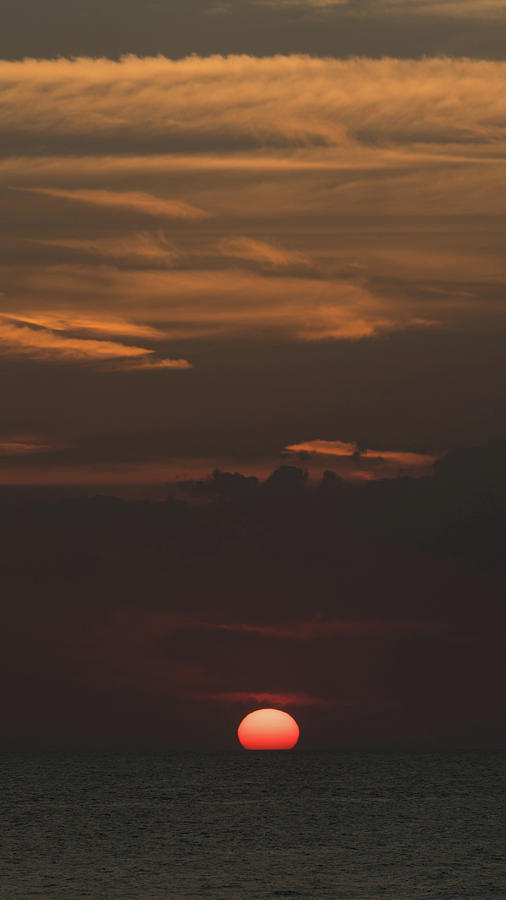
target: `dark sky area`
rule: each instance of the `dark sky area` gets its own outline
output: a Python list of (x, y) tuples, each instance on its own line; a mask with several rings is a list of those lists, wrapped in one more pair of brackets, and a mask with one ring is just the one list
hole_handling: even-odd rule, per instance
[(85, 3), (73, 0), (3, 0), (2, 17), (7, 26), (0, 37), (0, 55), (5, 58), (72, 56), (95, 56), (116, 57), (128, 52), (143, 56), (162, 54), (176, 59), (195, 53), (199, 55), (241, 53), (264, 55), (303, 53), (319, 56), (343, 57), (356, 56), (389, 56), (405, 58), (429, 55), (467, 56), (476, 58), (505, 59), (504, 35), (505, 13), (503, 0), (392, 0), (346, 0), (336, 3), (272, 0), (148, 0), (89, 0)]
[(235, 747), (235, 728), (245, 712), (262, 705), (288, 708), (301, 723), (301, 747), (483, 747), (504, 745), (504, 564), (505, 442), (494, 442), (470, 452), (458, 451), (437, 464), (435, 475), (419, 479), (388, 479), (357, 486), (328, 473), (319, 484), (308, 484), (300, 467), (281, 467), (266, 482), (217, 472), (207, 480), (184, 483), (176, 496), (154, 503), (104, 498), (21, 501), (0, 505), (2, 575), (7, 602), (2, 638), (5, 694), (1, 710), (6, 748), (101, 747)]
[[(2, 0), (0, 26), (0, 590), (5, 613), (4, 746), (232, 746), (240, 715), (268, 702), (294, 712), (301, 722), (303, 746), (496, 746), (504, 742), (503, 655), (506, 387), (506, 117), (505, 4), (500, 0), (94, 0)], [(209, 473), (242, 472), (234, 479)]]

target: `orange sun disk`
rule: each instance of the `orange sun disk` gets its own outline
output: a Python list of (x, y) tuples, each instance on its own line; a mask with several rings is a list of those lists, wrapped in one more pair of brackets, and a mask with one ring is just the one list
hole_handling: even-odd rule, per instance
[(241, 722), (238, 729), (238, 737), (241, 744), (245, 749), (254, 750), (285, 750), (293, 748), (299, 739), (299, 728), (294, 718), (287, 713), (277, 709), (266, 708), (256, 710), (246, 716)]

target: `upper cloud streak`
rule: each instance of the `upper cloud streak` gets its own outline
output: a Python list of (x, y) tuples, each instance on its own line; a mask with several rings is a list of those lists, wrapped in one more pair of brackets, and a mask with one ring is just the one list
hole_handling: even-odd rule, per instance
[(192, 220), (197, 220), (209, 217), (207, 213), (189, 204), (179, 201), (164, 200), (144, 192), (128, 191), (123, 192), (106, 190), (70, 190), (39, 188), (26, 188), (25, 190), (79, 203), (84, 203), (107, 208), (116, 208), (144, 213), (150, 216)]
[(340, 147), (347, 144), (402, 145), (413, 142), (455, 144), (504, 140), (506, 131), (505, 63), (450, 59), (402, 60), (331, 60), (297, 56), (260, 59), (246, 56), (191, 58), (175, 61), (161, 57), (141, 59), (130, 55), (119, 62), (108, 60), (33, 60), (0, 63), (0, 88), (2, 95), (0, 134), (6, 136), (44, 134), (52, 143), (60, 137), (76, 135), (110, 142), (115, 136), (155, 143), (160, 136), (174, 141), (219, 134), (222, 145), (241, 138), (256, 146), (266, 139), (280, 143), (321, 142)]
[(398, 18), (406, 16), (426, 16), (460, 18), (465, 19), (470, 18), (497, 17), (502, 18), (505, 14), (504, 0), (250, 0), (253, 4), (281, 9), (291, 9), (304, 10), (317, 14), (333, 13), (356, 14), (370, 13), (380, 17), (394, 15)]

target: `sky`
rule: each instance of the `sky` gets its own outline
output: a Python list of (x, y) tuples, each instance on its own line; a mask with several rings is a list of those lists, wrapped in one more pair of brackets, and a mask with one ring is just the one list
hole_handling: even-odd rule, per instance
[[(222, 745), (231, 719), (248, 710), (260, 690), (283, 705), (311, 711), (312, 745), (415, 741), (497, 743), (497, 692), (483, 723), (456, 704), (444, 662), (438, 676), (457, 712), (445, 731), (442, 708), (423, 725), (427, 705), (417, 676), (408, 681), (417, 697), (413, 722), (401, 712), (390, 727), (365, 727), (360, 717), (400, 708), (390, 685), (401, 684), (412, 641), (439, 643), (440, 660), (456, 659), (455, 641), (471, 641), (475, 658), (490, 658), (489, 637), (470, 638), (471, 582), (495, 621), (501, 580), (478, 535), (475, 562), (455, 508), (502, 509), (503, 489), (483, 481), (490, 454), (506, 463), (505, 250), (506, 180), (505, 1), (499, 0), (112, 0), (4, 0), (0, 17), (0, 500), (7, 502), (3, 528), (22, 513), (55, 536), (42, 564), (14, 529), (11, 591), (25, 599), (35, 623), (51, 609), (52, 642), (75, 650), (59, 654), (56, 672), (35, 652), (37, 678), (50, 696), (59, 679), (75, 678), (85, 702), (101, 680), (123, 710), (132, 690), (139, 708), (131, 728), (122, 715), (112, 735), (90, 705), (82, 732), (74, 725), (44, 728), (32, 709), (25, 723), (15, 713), (7, 730), (12, 744), (84, 741), (170, 742), (170, 736), (142, 717), (144, 692), (129, 682), (127, 659), (131, 634), (144, 633), (151, 649), (157, 632), (174, 658), (173, 633), (185, 650), (171, 669), (172, 705), (184, 742), (199, 741), (186, 725), (188, 704), (209, 722), (208, 703), (220, 710)], [(80, 526), (67, 537), (57, 505), (70, 502), (107, 547), (130, 521), (171, 559), (175, 541), (198, 571), (210, 519), (218, 534), (230, 517), (239, 533), (233, 567), (239, 582), (237, 608), (219, 594), (230, 564), (218, 550), (207, 588), (202, 574), (190, 588), (164, 565), (142, 548), (150, 599), (124, 585), (127, 560), (119, 549), (106, 575), (115, 599), (103, 597), (100, 543), (93, 547), (89, 592), (101, 597), (108, 615), (79, 588), (64, 616), (59, 566), (79, 581), (83, 564)], [(350, 548), (350, 558), (325, 550), (316, 594), (290, 610), (289, 598), (298, 588), (287, 548), (292, 516), (308, 516), (323, 547), (329, 534)], [(363, 566), (384, 557), (375, 609), (365, 602), (375, 579), (363, 577), (354, 607), (342, 601), (339, 579), (348, 585), (367, 530), (358, 513), (377, 503), (405, 509), (413, 544), (406, 549), (401, 530), (367, 535)], [(390, 612), (384, 597), (402, 593), (395, 569), (405, 573), (412, 564), (448, 585), (436, 625), (418, 596)], [(354, 654), (367, 671), (368, 646), (382, 671), (394, 655), (396, 662), (376, 697), (372, 667), (360, 691), (337, 696), (331, 671), (337, 642), (344, 652), (343, 677), (350, 677)], [(259, 689), (252, 675), (217, 672), (218, 647), (239, 659), (243, 644), (285, 660)], [(283, 523), (283, 563), (259, 556), (260, 580), (249, 589), (246, 532), (269, 536), (269, 514)], [(317, 491), (330, 469), (345, 492), (352, 537), (347, 536), (338, 500), (332, 491), (332, 517)], [(254, 498), (216, 488), (214, 470), (256, 477)], [(128, 500), (119, 517), (102, 524), (96, 493)], [(72, 643), (82, 617), (89, 632), (96, 673)], [(330, 653), (325, 684), (314, 675), (322, 634)], [(404, 507), (412, 491), (436, 497), (431, 512)], [(262, 487), (275, 469), (291, 483), (287, 491)], [(442, 510), (459, 540), (443, 542), (437, 518)], [(502, 520), (495, 515), (482, 526), (492, 547)], [(32, 607), (31, 590), (40, 577), (47, 607)], [(60, 721), (66, 702), (58, 688), (52, 721)], [(182, 505), (168, 527), (166, 499)], [(25, 631), (12, 611), (17, 648)], [(414, 526), (420, 515), (426, 518), (427, 542)], [(459, 489), (448, 474), (459, 455)], [(297, 679), (295, 646), (306, 660)], [(275, 569), (276, 597), (264, 588)], [(490, 671), (478, 683), (490, 693)], [(202, 743), (212, 744), (208, 723)]]

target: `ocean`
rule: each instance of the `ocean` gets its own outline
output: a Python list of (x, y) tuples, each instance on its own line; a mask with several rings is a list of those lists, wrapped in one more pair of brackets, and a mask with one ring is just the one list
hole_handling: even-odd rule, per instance
[(0, 759), (1, 805), (0, 900), (25, 900), (32, 897), (63, 900), (160, 900), (164, 898), (333, 898), (337, 900), (443, 900), (499, 900), (506, 897), (505, 850), (506, 808), (504, 752), (320, 752), (296, 750), (285, 752), (210, 752), (1, 754)]

